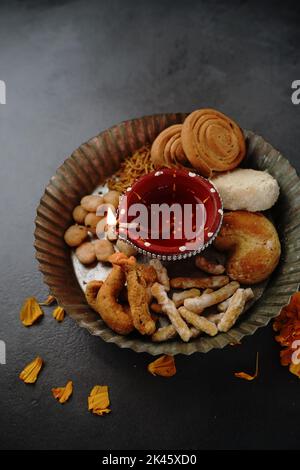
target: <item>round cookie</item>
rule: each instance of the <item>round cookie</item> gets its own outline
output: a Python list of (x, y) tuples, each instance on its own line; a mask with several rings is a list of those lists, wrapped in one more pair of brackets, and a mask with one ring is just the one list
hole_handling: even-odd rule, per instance
[(214, 172), (220, 172), (230, 170), (238, 166), (244, 157), (246, 152), (246, 148), (244, 136), (240, 128), (235, 122), (225, 115), (213, 109), (201, 109), (193, 112), (186, 118), (182, 126), (181, 138), (183, 149), (188, 159), (194, 168), (198, 170), (200, 174), (207, 177), (211, 177)]

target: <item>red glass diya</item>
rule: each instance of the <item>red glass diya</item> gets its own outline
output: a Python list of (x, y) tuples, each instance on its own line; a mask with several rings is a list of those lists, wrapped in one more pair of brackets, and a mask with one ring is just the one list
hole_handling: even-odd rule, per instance
[(223, 213), (222, 201), (218, 192), (211, 182), (191, 170), (162, 168), (140, 178), (133, 186), (129, 188), (121, 198), (118, 213), (119, 224), (118, 233), (120, 238), (136, 248), (139, 252), (151, 257), (166, 260), (178, 260), (192, 256), (200, 252), (212, 243), (218, 232), (222, 223)]

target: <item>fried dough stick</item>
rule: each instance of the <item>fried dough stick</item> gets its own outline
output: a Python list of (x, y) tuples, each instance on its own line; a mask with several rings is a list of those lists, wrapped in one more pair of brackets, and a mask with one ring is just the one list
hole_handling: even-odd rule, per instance
[(149, 293), (147, 289), (149, 281), (149, 273), (146, 269), (137, 263), (133, 265), (129, 264), (125, 264), (124, 267), (126, 274), (128, 296), (128, 300), (134, 325), (137, 330), (143, 335), (152, 335), (156, 329), (156, 325), (151, 316), (149, 310)]
[(171, 279), (170, 284), (172, 288), (180, 289), (195, 288), (219, 288), (229, 283), (229, 277), (225, 275), (219, 275), (221, 276), (198, 277), (179, 277)]
[(218, 329), (222, 332), (226, 332), (233, 326), (244, 309), (246, 301), (249, 299), (247, 289), (238, 289), (232, 297), (230, 301), (229, 305), (227, 309), (224, 313), (218, 325)]
[(170, 290), (170, 283), (168, 274), (167, 270), (158, 259), (151, 259), (149, 263), (155, 270), (157, 275), (157, 279), (160, 284), (162, 284), (167, 292)]
[(113, 265), (113, 268), (101, 287), (98, 293), (96, 303), (96, 309), (105, 323), (114, 331), (119, 334), (124, 335), (129, 334), (134, 328), (133, 322), (131, 317), (123, 306), (120, 305), (117, 301), (118, 296), (122, 289), (125, 283), (125, 275), (120, 266)]
[(195, 313), (188, 310), (184, 307), (180, 307), (178, 310), (180, 314), (188, 323), (192, 325), (197, 329), (211, 336), (215, 336), (218, 332), (218, 329), (215, 324), (204, 317), (200, 316)]
[(151, 289), (152, 295), (157, 299), (158, 303), (162, 306), (162, 310), (167, 314), (172, 324), (180, 336), (183, 341), (188, 342), (191, 336), (191, 333), (189, 328), (178, 312), (173, 301), (169, 299), (163, 285), (158, 283), (154, 283)]
[(205, 257), (201, 255), (197, 255), (195, 260), (195, 264), (198, 268), (207, 273), (217, 275), (223, 274), (225, 271), (225, 267), (212, 261), (210, 261)]
[(199, 314), (206, 308), (219, 303), (223, 301), (234, 294), (234, 293), (239, 287), (239, 282), (233, 281), (216, 291), (209, 293), (203, 294), (202, 296), (184, 300), (184, 307), (191, 311)]
[[(227, 309), (229, 305), (232, 298), (231, 296), (230, 298), (229, 298), (222, 302), (217, 306), (218, 311), (221, 312), (225, 312)], [(245, 294), (247, 298), (246, 301), (251, 300), (254, 296), (254, 294), (251, 288), (246, 288), (245, 290)]]
[[(153, 334), (151, 338), (153, 342), (162, 342), (175, 338), (178, 334), (173, 324), (169, 324), (171, 325), (164, 326), (160, 328)], [(199, 336), (202, 332), (191, 326), (190, 330), (191, 334), (191, 338), (195, 338)]]

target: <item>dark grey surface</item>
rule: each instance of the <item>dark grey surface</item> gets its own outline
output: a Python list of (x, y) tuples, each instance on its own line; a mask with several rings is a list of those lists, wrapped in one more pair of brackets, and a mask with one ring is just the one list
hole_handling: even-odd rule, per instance
[[(0, 2), (0, 78), (7, 83), (7, 105), (0, 105), (0, 189), (1, 250), (0, 267), (1, 313), (0, 339), (7, 342), (7, 364), (0, 367), (0, 448), (58, 449), (249, 448), (299, 448), (298, 417), (300, 412), (298, 379), (279, 365), (279, 351), (270, 325), (243, 341), (243, 345), (201, 355), (176, 358), (178, 374), (172, 379), (154, 378), (147, 373), (146, 366), (152, 357), (120, 349), (91, 336), (67, 318), (60, 326), (53, 320), (49, 308), (41, 323), (26, 330), (18, 319), (20, 306), (25, 298), (33, 295), (42, 300), (47, 292), (34, 260), (33, 239), (33, 222), (38, 201), (48, 180), (62, 162), (79, 144), (111, 125), (125, 119), (158, 112), (186, 111), (199, 107), (216, 107), (236, 119), (240, 125), (264, 136), (300, 169), (298, 148), (300, 108), (291, 103), (291, 82), (299, 77), (299, 13), (288, 2), (276, 2), (269, 6), (263, 2), (143, 1), (115, 1), (18, 2)], [(104, 417), (90, 416), (86, 404), (89, 391), (97, 383), (110, 385), (112, 413)], [(45, 359), (46, 365), (35, 386), (27, 386), (18, 380), (18, 373), (37, 353)], [(75, 382), (74, 397), (63, 407), (55, 402), (50, 393), (51, 387), (63, 385), (69, 378)], [(233, 376), (234, 371), (253, 369), (256, 351), (260, 352), (260, 376), (255, 382), (240, 381)]]

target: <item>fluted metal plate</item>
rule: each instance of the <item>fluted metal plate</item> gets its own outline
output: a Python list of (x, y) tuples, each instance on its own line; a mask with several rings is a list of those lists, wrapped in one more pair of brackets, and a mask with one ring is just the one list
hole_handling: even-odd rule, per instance
[(87, 306), (83, 292), (77, 281), (71, 260), (70, 251), (64, 242), (63, 236), (66, 229), (72, 222), (72, 211), (83, 196), (92, 192), (117, 170), (122, 160), (146, 143), (151, 143), (161, 130), (173, 124), (183, 122), (186, 114), (162, 114), (145, 117), (124, 122), (103, 132), (78, 148), (63, 164), (51, 179), (37, 209), (35, 236), (36, 255), (44, 280), (59, 303), (74, 320), (92, 334), (100, 337), (105, 341), (114, 343), (123, 348), (130, 348), (137, 352), (147, 352), (153, 355), (166, 354), (191, 354), (195, 352), (207, 352), (213, 348), (222, 348), (232, 342), (240, 341), (244, 336), (253, 334), (258, 328), (267, 325), (271, 318), (275, 317), (299, 286), (300, 266), (300, 181), (295, 170), (284, 157), (261, 137), (250, 131), (244, 131), (247, 143), (247, 157), (242, 166), (267, 171), (277, 179), (281, 190), (279, 200), (271, 213), (278, 231), (282, 246), (282, 255), (279, 265), (273, 274), (262, 296), (228, 333), (219, 334), (215, 337), (200, 337), (186, 344), (179, 339), (159, 344), (153, 343), (148, 339), (135, 334), (124, 337), (116, 334), (108, 328), (96, 313)]

